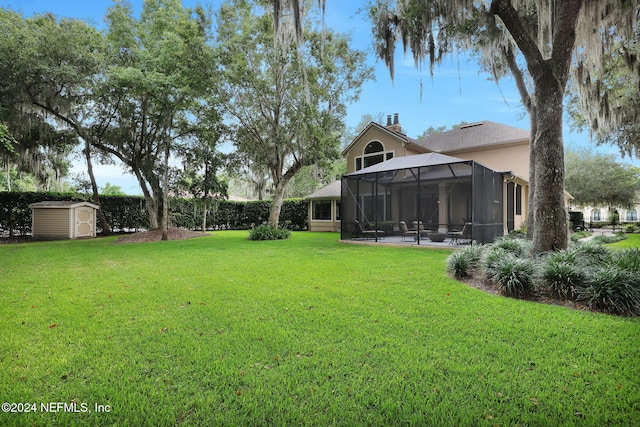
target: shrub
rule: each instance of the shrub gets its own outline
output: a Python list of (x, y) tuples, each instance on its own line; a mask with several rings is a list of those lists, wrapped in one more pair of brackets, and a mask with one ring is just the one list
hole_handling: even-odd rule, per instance
[(501, 248), (514, 255), (518, 257), (523, 257), (527, 256), (530, 251), (531, 247), (531, 243), (529, 240), (522, 238), (516, 236), (518, 235), (511, 235), (509, 236), (505, 236), (497, 239), (493, 246), (496, 248)]
[(629, 272), (635, 273), (640, 277), (640, 248), (631, 248), (623, 250), (613, 252), (613, 253), (610, 259), (610, 265), (616, 266), (616, 267)]
[(624, 233), (630, 234), (634, 233), (638, 231), (638, 227), (634, 224), (627, 224), (629, 225), (625, 225)]
[(583, 231), (579, 231), (572, 233), (570, 237), (572, 242), (577, 242), (582, 239), (591, 236), (592, 233), (588, 231), (584, 230)]
[(628, 315), (632, 315), (640, 313), (640, 288), (636, 274), (611, 266), (597, 270), (591, 277), (589, 281), (589, 285), (581, 289), (578, 294), (577, 300), (584, 302), (587, 308), (612, 314)]
[(501, 293), (507, 296), (518, 298), (529, 296), (533, 291), (534, 287), (535, 271), (534, 262), (530, 259), (518, 258), (510, 253), (506, 253), (502, 256), (496, 257), (490, 270), (487, 271), (487, 278), (498, 287)]
[(551, 295), (557, 298), (573, 300), (576, 298), (579, 291), (584, 285), (586, 280), (586, 275), (585, 271), (580, 265), (558, 258), (554, 258), (548, 257), (542, 267), (542, 277), (545, 285)]
[(287, 229), (283, 228), (275, 228), (270, 225), (259, 225), (250, 230), (249, 240), (273, 240), (288, 239), (291, 235), (291, 231)]
[(472, 271), (478, 268), (481, 257), (482, 257), (483, 247), (479, 245), (472, 245), (454, 252), (447, 258), (447, 272), (457, 278), (461, 278), (469, 276)]
[(486, 250), (483, 255), (481, 261), (481, 266), (483, 274), (487, 277), (491, 275), (496, 265), (500, 260), (508, 255), (508, 253), (505, 249), (498, 247), (493, 246)]
[(596, 241), (592, 240), (591, 241), (580, 243), (574, 248), (580, 261), (587, 265), (600, 264), (607, 260), (610, 255), (609, 250), (601, 244)]
[(618, 242), (627, 239), (627, 236), (623, 233), (617, 233), (616, 235), (612, 236), (608, 236), (602, 235), (594, 237), (594, 239), (593, 240), (599, 243), (604, 244), (608, 244)]

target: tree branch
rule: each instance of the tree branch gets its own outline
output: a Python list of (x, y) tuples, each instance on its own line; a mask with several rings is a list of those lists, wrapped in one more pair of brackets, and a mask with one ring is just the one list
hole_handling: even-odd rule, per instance
[(518, 13), (512, 5), (510, 0), (493, 0), (490, 7), (490, 12), (501, 19), (525, 58), (528, 67), (532, 76), (537, 74), (536, 71), (542, 68), (548, 67), (536, 42), (531, 36), (527, 30)]

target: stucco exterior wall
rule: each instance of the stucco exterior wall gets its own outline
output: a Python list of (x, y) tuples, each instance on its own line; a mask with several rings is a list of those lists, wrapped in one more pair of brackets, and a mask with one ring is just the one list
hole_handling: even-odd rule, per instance
[(444, 153), (449, 155), (467, 160), (473, 160), (483, 165), (491, 168), (497, 171), (510, 171), (523, 178), (528, 180), (529, 162), (529, 149), (528, 140), (515, 145), (503, 146), (494, 148), (469, 150)]
[(392, 152), (394, 157), (399, 157), (424, 153), (424, 150), (404, 143), (394, 134), (381, 129), (377, 127), (372, 126), (359, 136), (358, 140), (351, 145), (347, 154), (347, 173), (353, 173), (356, 169), (356, 158), (362, 156), (365, 148), (371, 141), (379, 141), (383, 146), (385, 152)]

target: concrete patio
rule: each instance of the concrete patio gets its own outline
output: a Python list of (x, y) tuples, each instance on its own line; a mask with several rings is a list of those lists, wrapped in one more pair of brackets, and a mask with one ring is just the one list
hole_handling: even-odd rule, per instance
[(448, 237), (442, 242), (433, 242), (427, 237), (421, 238), (419, 243), (411, 237), (399, 235), (386, 235), (376, 241), (374, 238), (357, 238), (341, 240), (342, 243), (353, 244), (379, 244), (410, 247), (435, 248), (441, 248), (455, 249), (459, 247), (463, 247), (469, 245), (469, 240), (455, 241), (458, 239), (452, 239)]

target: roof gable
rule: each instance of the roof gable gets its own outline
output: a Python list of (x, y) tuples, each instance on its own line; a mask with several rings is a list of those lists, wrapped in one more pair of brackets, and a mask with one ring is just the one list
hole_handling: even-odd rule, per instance
[(316, 191), (310, 195), (304, 198), (308, 200), (317, 199), (341, 199), (341, 181), (334, 181), (328, 185)]
[(444, 153), (477, 148), (482, 148), (516, 143), (519, 142), (529, 142), (530, 133), (526, 130), (490, 121), (483, 121), (466, 125), (449, 131), (431, 135), (418, 139), (416, 143), (431, 151)]
[(402, 133), (393, 130), (383, 126), (375, 122), (370, 122), (352, 141), (343, 151), (342, 154), (345, 156), (366, 136), (372, 132), (379, 131), (388, 136), (402, 143), (415, 143), (415, 140)]

